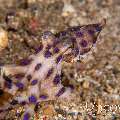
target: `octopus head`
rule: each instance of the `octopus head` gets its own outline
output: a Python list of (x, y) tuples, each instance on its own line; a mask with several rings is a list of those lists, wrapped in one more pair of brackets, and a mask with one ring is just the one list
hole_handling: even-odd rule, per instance
[(64, 58), (68, 58), (70, 54), (72, 57), (72, 59), (77, 57), (77, 59), (79, 55), (79, 58), (84, 55), (89, 52), (94, 45), (95, 45), (98, 40), (97, 41), (98, 36), (102, 30), (105, 25), (106, 21), (105, 19), (103, 20), (99, 23), (95, 24), (90, 24), (81, 26), (71, 27), (69, 28), (65, 31), (63, 31), (58, 34), (55, 35), (58, 37), (59, 37), (64, 45), (69, 45), (70, 49), (69, 48), (69, 52), (66, 53), (66, 57)]

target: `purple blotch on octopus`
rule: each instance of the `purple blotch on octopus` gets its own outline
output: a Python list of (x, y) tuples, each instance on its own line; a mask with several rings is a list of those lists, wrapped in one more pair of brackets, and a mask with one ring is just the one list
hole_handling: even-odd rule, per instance
[(46, 51), (45, 52), (44, 57), (47, 58), (51, 57), (52, 53), (48, 50)]
[(87, 41), (82, 39), (80, 43), (81, 46), (83, 47), (87, 47)]
[(70, 84), (66, 87), (69, 87), (72, 91), (74, 88), (75, 87), (71, 84)]
[(56, 95), (58, 97), (62, 95), (65, 91), (65, 87), (62, 87), (58, 92)]
[(74, 56), (77, 56), (79, 53), (79, 49), (78, 48), (74, 48), (73, 50)]
[(55, 52), (53, 53), (58, 53), (59, 52), (59, 48), (57, 47), (55, 47), (53, 51)]
[(26, 101), (22, 101), (20, 104), (24, 106), (25, 105), (28, 103)]
[(37, 101), (36, 97), (32, 95), (29, 97), (29, 102), (34, 103), (38, 102)]
[(25, 65), (29, 65), (31, 63), (32, 59), (24, 59), (20, 60), (20, 65), (24, 66)]
[(42, 64), (40, 63), (39, 63), (35, 66), (35, 70), (38, 71), (40, 68)]
[(50, 77), (50, 76), (53, 72), (53, 68), (50, 68), (48, 71), (46, 78), (47, 76), (47, 78)]
[(58, 74), (57, 74), (54, 79), (53, 82), (53, 83), (57, 85), (60, 81), (61, 80), (61, 76)]
[(57, 63), (58, 63), (62, 60), (63, 56), (61, 55), (57, 57), (56, 62)]
[(23, 73), (18, 73), (20, 74), (16, 74), (14, 75), (16, 79), (21, 79), (26, 75)]
[(40, 98), (43, 99), (47, 99), (49, 97), (45, 95), (40, 95)]
[(94, 33), (94, 30), (90, 30), (89, 28), (88, 32), (90, 35), (94, 35), (95, 31)]
[(39, 53), (43, 48), (43, 45), (41, 43), (40, 46), (36, 48), (35, 49), (35, 54)]
[(64, 36), (68, 33), (65, 31), (64, 31), (60, 32), (61, 37), (62, 36)]
[(16, 86), (20, 89), (23, 89), (24, 88), (24, 84), (19, 82), (17, 84), (16, 82)]
[(78, 37), (82, 37), (83, 35), (84, 34), (80, 31), (76, 31), (76, 36)]
[(53, 39), (53, 42), (52, 47), (56, 47), (58, 43), (59, 45), (60, 41), (60, 37), (57, 37)]
[(25, 116), (24, 114), (23, 120), (29, 120), (30, 116), (30, 114), (29, 113), (25, 113)]
[(76, 42), (76, 38), (74, 37), (72, 37), (70, 38), (71, 42)]
[(38, 80), (36, 79), (32, 81), (31, 84), (32, 85), (36, 85), (38, 82)]

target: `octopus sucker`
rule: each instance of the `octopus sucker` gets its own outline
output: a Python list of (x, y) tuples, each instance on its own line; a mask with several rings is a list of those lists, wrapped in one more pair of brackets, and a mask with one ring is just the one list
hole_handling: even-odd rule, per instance
[(97, 43), (97, 38), (100, 33), (104, 27), (107, 20), (103, 20), (99, 23), (86, 25), (71, 27), (58, 33), (53, 34), (53, 33), (49, 31), (45, 31), (42, 36), (40, 41), (42, 41), (36, 50), (34, 54), (25, 59), (21, 60), (20, 64), (18, 65), (8, 65), (0, 66), (0, 110), (1, 110), (0, 115), (4, 117), (4, 112), (6, 112), (5, 106), (12, 106), (13, 108), (18, 104), (24, 107), (25, 111), (21, 118), (24, 120), (28, 120), (31, 118), (35, 111), (35, 107), (39, 102), (51, 100), (64, 99), (68, 99), (68, 101), (71, 95), (72, 97), (72, 91), (74, 87), (71, 85), (67, 87), (63, 86), (61, 80), (61, 75), (62, 63), (63, 61), (68, 62), (70, 62), (79, 57), (79, 58), (89, 52), (93, 46), (93, 45)]

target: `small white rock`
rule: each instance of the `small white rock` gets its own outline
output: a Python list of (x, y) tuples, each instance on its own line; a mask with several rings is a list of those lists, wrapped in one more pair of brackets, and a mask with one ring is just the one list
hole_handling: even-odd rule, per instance
[(8, 46), (8, 36), (6, 31), (1, 28), (0, 29), (0, 51), (4, 49), (4, 48)]
[(75, 8), (69, 3), (65, 3), (63, 9), (62, 17), (63, 16), (67, 16), (71, 13), (75, 13)]

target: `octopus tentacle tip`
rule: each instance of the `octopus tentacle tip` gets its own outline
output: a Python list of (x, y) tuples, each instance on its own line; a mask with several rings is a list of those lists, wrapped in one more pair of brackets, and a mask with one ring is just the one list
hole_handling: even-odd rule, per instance
[(106, 18), (103, 18), (100, 23), (100, 26), (103, 27), (106, 25)]

